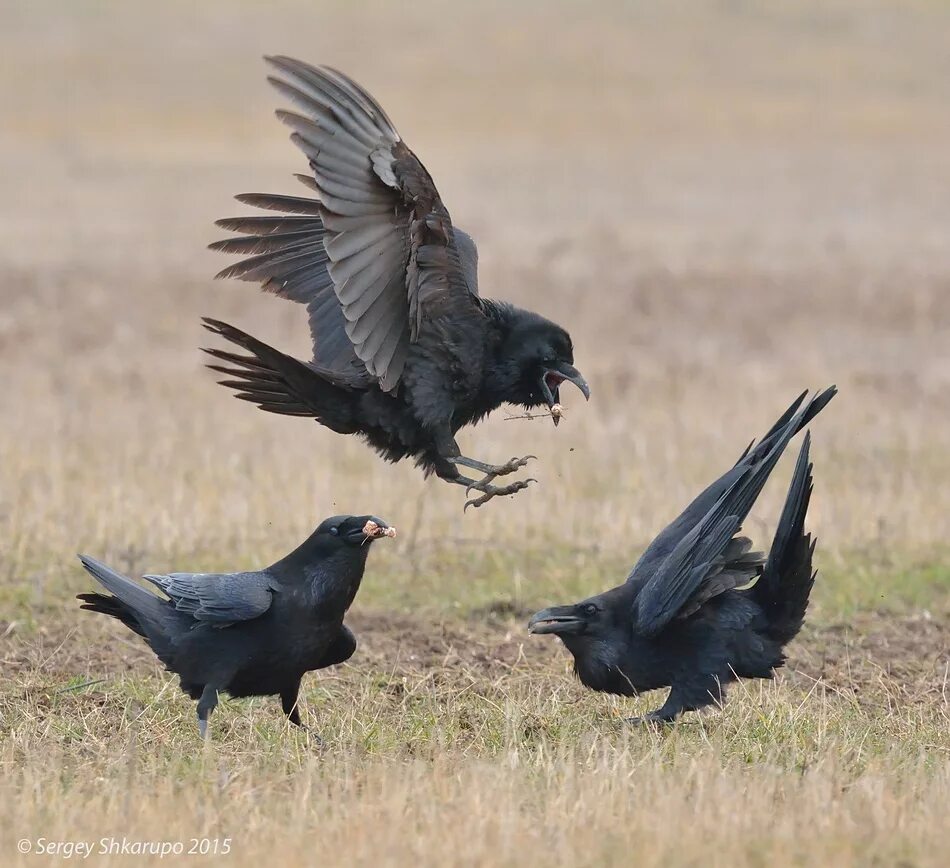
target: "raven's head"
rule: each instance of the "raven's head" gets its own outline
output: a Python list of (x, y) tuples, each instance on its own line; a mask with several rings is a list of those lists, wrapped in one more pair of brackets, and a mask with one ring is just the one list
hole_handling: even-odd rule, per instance
[[(546, 405), (550, 408), (559, 403), (559, 385), (566, 381), (573, 382), (589, 401), (590, 390), (586, 381), (573, 364), (573, 345), (569, 334), (563, 328), (537, 315), (518, 310), (512, 327), (501, 350), (500, 366), (511, 372), (511, 383), (504, 398), (508, 403), (519, 404), (529, 408)], [(558, 416), (553, 416), (554, 423), (558, 424)]]
[(632, 612), (629, 587), (623, 585), (572, 605), (550, 607), (534, 614), (528, 624), (530, 633), (557, 635), (574, 658), (574, 669), (581, 682), (593, 689), (621, 695), (632, 695), (639, 690), (625, 673), (625, 663), (629, 662), (630, 620)]
[(602, 638), (631, 620), (633, 609), (629, 596), (629, 586), (623, 585), (570, 605), (549, 607), (534, 614), (528, 624), (529, 632), (536, 634), (556, 634), (570, 646), (570, 638), (575, 637)]
[(556, 634), (567, 643), (570, 637), (590, 636), (608, 630), (608, 613), (602, 601), (595, 597), (576, 604), (549, 607), (534, 614), (528, 622), (529, 633), (538, 634)]
[(342, 546), (357, 547), (366, 545), (377, 539), (384, 537), (395, 537), (396, 529), (389, 526), (383, 520), (371, 515), (358, 516), (341, 515), (329, 518), (322, 522), (314, 534), (319, 541), (329, 548)]

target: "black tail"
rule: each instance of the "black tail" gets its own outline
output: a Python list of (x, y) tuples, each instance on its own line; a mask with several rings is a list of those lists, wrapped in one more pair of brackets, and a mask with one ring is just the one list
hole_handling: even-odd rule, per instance
[(77, 599), (83, 602), (80, 609), (106, 614), (119, 620), (128, 628), (144, 638), (149, 638), (137, 619), (133, 610), (116, 597), (99, 593), (92, 592), (77, 595)]
[(170, 664), (171, 642), (169, 634), (176, 613), (169, 603), (103, 564), (84, 555), (78, 556), (87, 571), (112, 594), (88, 593), (77, 595), (82, 609), (102, 613), (118, 619), (130, 629), (144, 638), (163, 662)]
[(752, 590), (753, 596), (762, 607), (768, 620), (767, 634), (783, 645), (791, 641), (801, 628), (816, 574), (812, 569), (812, 559), (816, 543), (803, 529), (813, 487), (812, 466), (809, 460), (810, 434), (806, 434), (797, 462), (766, 565), (761, 577)]
[(260, 409), (277, 414), (315, 418), (322, 424), (339, 433), (354, 433), (358, 428), (354, 415), (354, 393), (341, 383), (333, 382), (332, 372), (323, 372), (277, 350), (229, 324), (209, 318), (202, 318), (205, 328), (250, 352), (250, 357), (212, 348), (204, 348), (204, 352), (233, 366), (207, 365), (210, 369), (238, 379), (221, 380), (220, 384), (235, 390), (238, 398), (256, 404)]

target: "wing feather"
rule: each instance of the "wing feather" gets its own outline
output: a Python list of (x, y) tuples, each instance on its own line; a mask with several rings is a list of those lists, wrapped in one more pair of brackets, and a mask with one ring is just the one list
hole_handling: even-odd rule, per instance
[(284, 274), (289, 273), (299, 267), (312, 267), (316, 264), (328, 262), (325, 251), (322, 245), (314, 243), (307, 245), (290, 247), (252, 257), (241, 261), (219, 273), (219, 277), (235, 278), (252, 281), (261, 281), (267, 279), (280, 279)]
[(322, 217), (320, 201), (302, 197), (274, 194), (247, 193), (235, 195), (235, 199), (241, 203), (268, 210), (275, 210), (298, 214), (305, 214)]
[(309, 229), (280, 232), (276, 231), (258, 235), (247, 235), (240, 237), (224, 239), (209, 245), (209, 249), (226, 253), (249, 254), (257, 254), (276, 251), (283, 249), (294, 249), (301, 246), (309, 246), (313, 244), (313, 231)]
[(736, 465), (708, 488), (669, 526), (657, 537), (632, 570), (627, 582), (638, 583), (636, 624), (638, 630), (648, 635), (655, 634), (673, 618), (690, 612), (689, 600), (696, 594), (701, 594), (704, 582), (715, 579), (727, 566), (731, 551), (734, 555), (736, 573), (752, 571), (757, 576), (762, 570), (762, 559), (747, 560), (733, 539), (789, 442), (834, 396), (836, 389), (832, 386), (803, 405), (804, 395), (799, 398), (755, 447), (747, 451)]
[(291, 139), (309, 160), (312, 176), (298, 176), (319, 198), (250, 193), (237, 197), (246, 204), (295, 216), (229, 218), (217, 224), (245, 236), (214, 243), (213, 250), (250, 256), (221, 272), (219, 276), (261, 281), (264, 289), (307, 305), (314, 342), (314, 363), (324, 368), (344, 372), (352, 384), (374, 376), (386, 391), (397, 388), (409, 353), (409, 344), (425, 328), (427, 310), (445, 311), (439, 300), (452, 297), (468, 311), (481, 315), (477, 295), (477, 249), (469, 236), (454, 227), (428, 172), (403, 142), (385, 111), (365, 89), (341, 72), (281, 56), (266, 58), (275, 71), (267, 80), (296, 110), (279, 109), (276, 116), (291, 129)]
[[(254, 235), (262, 235), (288, 232), (303, 231), (323, 233), (323, 222), (318, 218), (283, 216), (281, 217), (246, 217), (218, 219), (214, 225), (229, 231), (241, 232)], [(221, 249), (212, 244), (210, 249)]]
[(327, 241), (325, 245), (328, 256), (335, 261), (354, 256), (361, 251), (374, 248), (392, 236), (392, 226), (384, 221), (372, 221), (358, 227), (342, 231), (333, 238)]
[(223, 628), (236, 622), (251, 620), (265, 613), (270, 606), (277, 585), (265, 571), (233, 574), (210, 574), (174, 573), (163, 575), (147, 575), (143, 577), (160, 589), (169, 597), (179, 611), (186, 612), (198, 621), (206, 621)]

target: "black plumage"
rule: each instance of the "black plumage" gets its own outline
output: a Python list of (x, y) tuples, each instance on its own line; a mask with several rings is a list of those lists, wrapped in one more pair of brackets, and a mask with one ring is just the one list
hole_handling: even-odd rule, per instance
[(91, 558), (80, 555), (83, 566), (111, 594), (87, 593), (78, 595), (84, 609), (111, 615), (144, 638), (169, 671), (178, 674), (182, 690), (198, 702), (197, 711), (201, 736), (207, 734), (207, 721), (216, 704), (219, 690), (236, 697), (279, 694), (284, 711), (293, 725), (302, 726), (296, 702), (303, 674), (349, 660), (356, 648), (355, 637), (342, 621), (359, 588), (371, 542), (380, 536), (392, 536), (396, 532), (375, 516), (338, 516), (325, 520), (303, 544), (278, 562), (260, 571), (228, 574), (176, 573), (144, 577), (163, 592), (163, 598)]
[[(527, 457), (496, 466), (462, 456), (454, 435), (507, 402), (529, 408), (559, 403), (558, 384), (570, 380), (589, 398), (589, 388), (573, 364), (573, 347), (568, 331), (537, 314), (478, 296), (477, 250), (472, 239), (454, 225), (428, 172), (400, 137), (380, 105), (353, 80), (328, 67), (314, 67), (287, 57), (267, 58), (280, 75), (268, 80), (303, 113), (279, 111), (277, 116), (294, 130), (291, 138), (308, 158), (312, 176), (298, 176), (319, 198), (264, 194), (240, 194), (239, 201), (280, 214), (222, 219), (217, 225), (243, 235), (212, 244), (213, 249), (250, 256), (217, 275), (261, 282), (265, 290), (307, 306), (314, 351), (313, 360), (304, 364), (225, 323), (206, 318), (206, 327), (247, 351), (245, 355), (208, 349), (222, 364), (210, 366), (229, 377), (222, 383), (268, 412), (309, 417), (339, 433), (360, 435), (388, 461), (411, 457), (427, 472), (481, 492), (472, 505), (526, 488), (527, 480), (497, 487), (492, 481), (525, 465)], [(484, 476), (476, 481), (460, 474), (459, 464)]]
[(586, 686), (599, 691), (628, 696), (667, 686), (671, 688), (666, 702), (645, 720), (668, 723), (684, 712), (724, 701), (726, 685), (738, 678), (770, 678), (785, 660), (783, 649), (801, 628), (815, 574), (812, 569), (813, 542), (803, 529), (812, 489), (812, 466), (809, 460), (810, 434), (805, 437), (768, 558), (763, 553), (751, 551), (751, 540), (737, 534), (788, 442), (829, 402), (836, 392), (833, 386), (807, 402), (803, 393), (754, 447), (749, 447), (734, 467), (705, 489), (646, 549), (623, 585), (573, 605), (548, 608), (535, 614), (528, 623), (531, 632), (557, 634), (573, 655), (576, 674)]

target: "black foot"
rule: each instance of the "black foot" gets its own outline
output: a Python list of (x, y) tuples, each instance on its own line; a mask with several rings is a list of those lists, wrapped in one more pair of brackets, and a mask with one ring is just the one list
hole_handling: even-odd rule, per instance
[(452, 483), (464, 486), (467, 494), (473, 490), (481, 492), (481, 496), (466, 501), (465, 506), (466, 511), (469, 506), (479, 507), (496, 497), (514, 494), (528, 487), (529, 483), (538, 481), (532, 478), (517, 481), (505, 486), (497, 486), (492, 483), (498, 477), (510, 474), (523, 467), (536, 456), (530, 455), (520, 458), (513, 458), (502, 465), (492, 465), (459, 455), (446, 460), (454, 464), (472, 468), (484, 474), (480, 480), (474, 480), (458, 473), (454, 475), (444, 474), (443, 478)]
[(326, 743), (319, 733), (307, 726), (302, 724), (297, 725), (298, 730), (307, 736), (308, 740), (314, 744), (317, 749), (323, 749), (326, 747)]
[(492, 465), (462, 456), (450, 460), (455, 463), (470, 467), (484, 474), (482, 478), (476, 481), (459, 477), (457, 481), (466, 485), (466, 494), (473, 490), (481, 492), (481, 496), (467, 501), (465, 507), (473, 506), (477, 508), (497, 496), (511, 495), (527, 488), (529, 483), (538, 481), (533, 478), (512, 483), (506, 486), (496, 486), (492, 483), (497, 477), (508, 475), (522, 468), (537, 456), (529, 455), (521, 458), (514, 457), (504, 464), (498, 465)]
[(471, 506), (478, 508), (497, 496), (511, 495), (527, 488), (530, 483), (538, 481), (532, 477), (526, 480), (520, 480), (505, 486), (494, 486), (490, 481), (482, 480), (471, 485), (466, 490), (466, 494), (473, 489), (482, 492), (481, 496), (466, 501), (464, 508), (466, 510)]
[(491, 481), (496, 477), (510, 474), (518, 470), (527, 465), (530, 460), (536, 460), (536, 456), (532, 455), (528, 455), (521, 458), (514, 457), (504, 464), (498, 465), (483, 465), (477, 468), (487, 475), (480, 481), (486, 483)]

